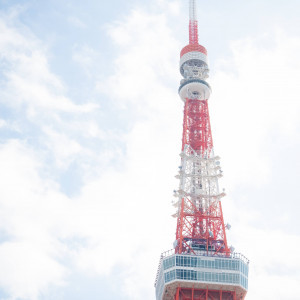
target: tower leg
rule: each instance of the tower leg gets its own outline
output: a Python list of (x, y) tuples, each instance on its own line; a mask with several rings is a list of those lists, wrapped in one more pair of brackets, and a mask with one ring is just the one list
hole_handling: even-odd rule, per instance
[(179, 300), (179, 297), (180, 287), (177, 287), (176, 296), (175, 300)]

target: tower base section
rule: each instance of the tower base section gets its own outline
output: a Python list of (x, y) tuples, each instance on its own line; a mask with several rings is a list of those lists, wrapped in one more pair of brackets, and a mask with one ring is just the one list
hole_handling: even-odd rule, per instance
[(237, 300), (244, 299), (245, 295), (237, 295), (236, 291), (211, 290), (207, 288), (205, 289), (186, 288), (177, 287), (176, 292), (176, 293), (173, 299), (176, 300)]

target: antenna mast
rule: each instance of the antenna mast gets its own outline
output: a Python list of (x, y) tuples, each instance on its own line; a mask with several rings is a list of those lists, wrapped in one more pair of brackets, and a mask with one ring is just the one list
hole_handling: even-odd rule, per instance
[(198, 25), (196, 9), (196, 0), (190, 0), (190, 11), (189, 30), (189, 44), (196, 45), (198, 45)]

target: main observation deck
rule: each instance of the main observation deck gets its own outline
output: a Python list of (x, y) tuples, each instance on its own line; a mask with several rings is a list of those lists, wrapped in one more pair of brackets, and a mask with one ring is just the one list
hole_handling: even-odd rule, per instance
[(162, 254), (161, 257), (155, 284), (156, 290), (156, 300), (173, 300), (178, 285), (183, 288), (190, 288), (208, 290), (214, 290), (233, 291), (238, 295), (244, 295), (248, 288), (248, 270), (249, 260), (239, 253), (233, 253), (228, 256), (216, 256), (214, 251), (200, 251), (196, 254), (175, 254), (174, 250), (171, 250)]

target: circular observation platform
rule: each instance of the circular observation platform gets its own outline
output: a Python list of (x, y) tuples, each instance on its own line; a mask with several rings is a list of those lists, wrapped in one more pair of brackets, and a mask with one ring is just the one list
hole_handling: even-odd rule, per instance
[(205, 100), (209, 98), (211, 93), (211, 89), (209, 85), (206, 81), (197, 78), (194, 78), (190, 79), (186, 79), (188, 80), (183, 79), (179, 88), (178, 92), (182, 100), (185, 102), (186, 98), (194, 98), (200, 100)]
[(203, 66), (207, 67), (208, 66), (207, 55), (207, 50), (202, 46), (198, 44), (192, 45), (194, 44), (190, 44), (185, 47), (181, 50), (180, 57), (180, 72), (183, 76), (184, 75), (184, 71), (183, 66), (187, 63), (196, 65), (200, 67)]

